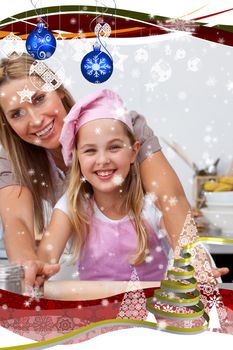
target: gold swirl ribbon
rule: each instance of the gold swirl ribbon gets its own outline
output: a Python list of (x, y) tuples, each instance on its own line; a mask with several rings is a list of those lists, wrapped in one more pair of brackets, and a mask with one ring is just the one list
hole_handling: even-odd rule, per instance
[[(154, 291), (154, 297), (147, 299), (147, 309), (156, 316), (164, 319), (165, 321), (163, 329), (168, 331), (172, 331), (176, 333), (195, 333), (203, 331), (208, 328), (209, 321), (209, 317), (204, 309), (204, 305), (200, 299), (200, 293), (197, 289), (197, 281), (194, 277), (195, 270), (191, 264), (191, 255), (188, 251), (200, 243), (233, 245), (233, 239), (210, 237), (198, 237), (194, 242), (181, 248), (180, 258), (174, 260), (173, 269), (167, 271), (167, 275), (168, 279), (161, 281), (161, 288)], [(168, 330), (166, 324), (166, 319), (176, 321), (187, 320), (191, 321), (203, 318), (203, 325), (196, 327), (177, 327), (171, 326)], [(177, 306), (188, 309), (186, 313), (181, 313), (174, 311), (161, 310), (161, 308), (153, 306), (158, 302), (163, 305)]]
[[(191, 259), (191, 255), (188, 251), (192, 248), (200, 243), (227, 245), (233, 245), (233, 239), (209, 237), (198, 237), (193, 243), (182, 247), (180, 255), (181, 257), (174, 260), (174, 268), (167, 272), (168, 279), (161, 281), (161, 288), (154, 291), (154, 297), (147, 299), (147, 309), (156, 316), (165, 320), (184, 321), (203, 320), (202, 326), (186, 327), (182, 327), (165, 323), (132, 320), (128, 319), (112, 319), (97, 322), (66, 334), (55, 338), (39, 342), (0, 348), (6, 350), (46, 349), (59, 344), (63, 344), (69, 340), (77, 338), (87, 333), (96, 329), (117, 326), (140, 327), (152, 329), (158, 329), (164, 331), (181, 334), (193, 334), (202, 332), (208, 328), (209, 321), (209, 317), (204, 309), (204, 305), (200, 299), (200, 292), (196, 289), (197, 285), (197, 281), (193, 276), (195, 271), (190, 263)], [(182, 313), (166, 311), (153, 307), (156, 301), (162, 304), (187, 308), (188, 313)]]

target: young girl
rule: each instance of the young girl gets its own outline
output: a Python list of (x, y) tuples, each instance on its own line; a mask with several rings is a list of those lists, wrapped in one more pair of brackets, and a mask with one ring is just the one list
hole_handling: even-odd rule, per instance
[(65, 164), (71, 167), (69, 182), (67, 191), (56, 204), (53, 212), (51, 221), (38, 249), (38, 255), (41, 260), (51, 263), (58, 262), (67, 241), (72, 238), (72, 251), (78, 259), (78, 271), (80, 280), (113, 280), (120, 281), (129, 280), (132, 272), (135, 267), (140, 280), (147, 281), (161, 280), (164, 276), (167, 267), (169, 245), (160, 228), (160, 213), (154, 204), (155, 196), (152, 194), (144, 196), (140, 178), (139, 168), (136, 159), (140, 145), (134, 138), (131, 120), (120, 99), (115, 93), (109, 90), (103, 90), (79, 100), (66, 117), (60, 139)]

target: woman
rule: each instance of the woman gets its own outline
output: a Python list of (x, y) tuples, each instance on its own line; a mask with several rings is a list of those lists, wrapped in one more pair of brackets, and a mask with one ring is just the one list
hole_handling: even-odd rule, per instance
[[(42, 232), (46, 224), (44, 200), (53, 205), (64, 191), (64, 182), (67, 170), (62, 157), (59, 140), (64, 118), (74, 103), (72, 97), (62, 85), (55, 91), (44, 91), (35, 87), (32, 79), (42, 80), (43, 78), (35, 72), (30, 78), (29, 74), (30, 68), (34, 61), (30, 56), (24, 54), (16, 60), (3, 59), (0, 64), (0, 143), (3, 147), (1, 151), (0, 188), (0, 213), (5, 231), (4, 236), (6, 251), (11, 262), (24, 263), (29, 260), (33, 261), (26, 271), (26, 283), (30, 285), (34, 278), (35, 274), (40, 275), (53, 273), (59, 269), (58, 265), (42, 267), (36, 258), (34, 232)], [(156, 192), (157, 198), (157, 204), (163, 213), (166, 229), (172, 239), (172, 247), (176, 246), (188, 212), (190, 208), (181, 185), (175, 173), (162, 153), (157, 139), (146, 124), (144, 119), (136, 113), (132, 113), (135, 134), (142, 144), (139, 156), (141, 175), (145, 192)], [(167, 209), (167, 204), (163, 197), (176, 198), (178, 204)], [(157, 168), (156, 177), (151, 169)], [(149, 148), (151, 156), (146, 158)]]

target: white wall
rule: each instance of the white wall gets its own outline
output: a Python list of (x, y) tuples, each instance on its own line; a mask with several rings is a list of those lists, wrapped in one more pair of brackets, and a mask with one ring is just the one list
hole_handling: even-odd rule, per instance
[[(87, 52), (91, 51), (94, 40), (59, 41), (59, 46), (54, 56), (64, 64), (66, 75), (65, 83), (76, 98), (92, 91), (106, 87), (111, 88), (118, 92), (124, 100), (127, 107), (136, 110), (145, 115), (149, 124), (158, 136), (178, 142), (193, 161), (202, 168), (220, 156), (219, 173), (225, 173), (229, 167), (233, 154), (233, 131), (232, 116), (233, 94), (233, 79), (232, 66), (233, 48), (219, 44), (213, 43), (182, 34), (174, 36), (142, 38), (117, 40), (111, 39), (107, 46), (113, 56), (114, 64), (114, 74), (106, 83), (99, 85), (89, 83), (82, 76), (80, 70), (80, 61)], [(161, 141), (164, 152), (180, 178), (190, 201), (192, 201), (192, 187), (193, 173), (183, 161)]]

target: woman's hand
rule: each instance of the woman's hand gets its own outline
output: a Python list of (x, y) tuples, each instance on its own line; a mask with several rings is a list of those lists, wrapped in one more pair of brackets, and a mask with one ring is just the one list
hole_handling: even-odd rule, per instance
[(24, 284), (25, 293), (26, 295), (30, 295), (33, 288), (34, 287), (39, 287), (43, 284), (45, 279), (47, 279), (58, 272), (60, 269), (60, 265), (58, 264), (49, 264), (39, 260), (30, 260), (23, 262), (23, 264), (25, 273)]

